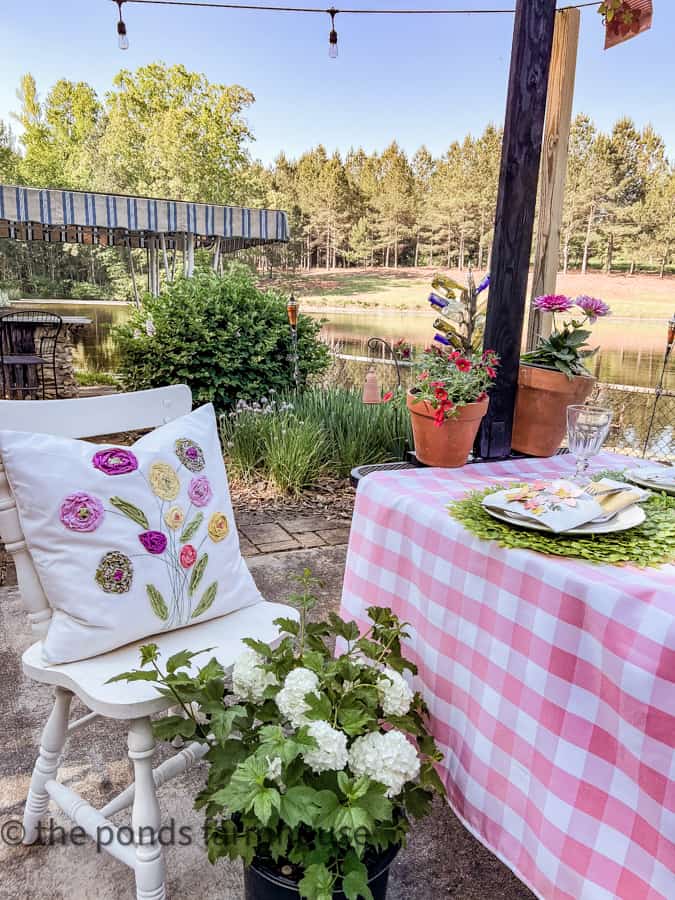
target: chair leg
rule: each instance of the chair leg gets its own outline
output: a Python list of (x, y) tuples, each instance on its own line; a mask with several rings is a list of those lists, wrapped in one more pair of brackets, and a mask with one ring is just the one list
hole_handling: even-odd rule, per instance
[(43, 731), (38, 758), (35, 764), (25, 807), (23, 822), (24, 830), (23, 844), (31, 844), (37, 841), (39, 824), (48, 809), (49, 797), (45, 789), (46, 782), (56, 778), (60, 757), (66, 740), (70, 705), (73, 693), (56, 686), (54, 706)]
[(136, 863), (135, 867), (137, 900), (165, 900), (165, 871), (163, 851), (158, 839), (158, 835), (161, 824), (160, 813), (152, 770), (152, 761), (155, 745), (150, 719), (146, 717), (132, 722), (128, 736), (129, 756), (133, 764), (135, 777), (135, 791), (132, 812), (132, 825), (136, 850)]

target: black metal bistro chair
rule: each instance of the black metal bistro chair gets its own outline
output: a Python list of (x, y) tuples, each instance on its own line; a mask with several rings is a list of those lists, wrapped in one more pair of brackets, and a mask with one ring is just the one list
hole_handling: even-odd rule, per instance
[(55, 396), (59, 397), (56, 370), (56, 356), (57, 342), (62, 326), (62, 320), (59, 315), (41, 310), (14, 310), (0, 315), (0, 371), (2, 375), (2, 396), (11, 399), (37, 399), (40, 391), (45, 400), (45, 367), (51, 367)]

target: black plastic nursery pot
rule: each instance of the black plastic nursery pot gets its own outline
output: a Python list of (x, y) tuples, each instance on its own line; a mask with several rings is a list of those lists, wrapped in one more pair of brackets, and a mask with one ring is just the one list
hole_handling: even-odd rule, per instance
[[(299, 896), (297, 882), (276, 872), (266, 866), (262, 861), (256, 860), (244, 870), (245, 880), (245, 900), (289, 900)], [(395, 846), (376, 858), (368, 867), (369, 874), (368, 885), (372, 893), (374, 900), (386, 900), (389, 872), (390, 867), (400, 848)], [(347, 900), (346, 896), (342, 891), (333, 892), (333, 900)]]

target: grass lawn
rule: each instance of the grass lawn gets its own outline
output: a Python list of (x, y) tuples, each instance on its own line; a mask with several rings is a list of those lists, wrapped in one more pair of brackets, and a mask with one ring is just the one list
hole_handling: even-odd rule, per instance
[[(315, 270), (310, 273), (280, 274), (265, 282), (286, 291), (294, 292), (306, 310), (347, 309), (362, 312), (369, 310), (412, 311), (428, 310), (427, 297), (433, 275), (438, 271), (444, 271), (462, 284), (466, 275), (456, 270), (440, 270), (428, 268), (408, 269), (381, 269)], [(559, 292), (575, 296), (583, 293), (602, 298), (609, 303), (616, 318), (641, 318), (668, 319), (675, 309), (675, 278), (667, 277), (663, 279), (649, 275), (606, 275), (594, 272), (583, 275), (575, 273), (558, 276), (557, 288)]]

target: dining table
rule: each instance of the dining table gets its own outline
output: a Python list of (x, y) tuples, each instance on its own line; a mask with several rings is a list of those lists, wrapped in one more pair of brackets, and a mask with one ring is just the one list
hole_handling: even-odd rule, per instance
[[(453, 811), (474, 836), (506, 864), (536, 896), (549, 900), (667, 900), (675, 898), (675, 565), (645, 567), (594, 562), (510, 547), (477, 536), (449, 514), (448, 505), (472, 491), (523, 480), (569, 478), (574, 474), (574, 457), (565, 454), (543, 459), (526, 458), (466, 465), (456, 469), (421, 468), (370, 473), (359, 483), (348, 548), (340, 615), (368, 628), (367, 607), (386, 606), (408, 624), (403, 651), (417, 667), (414, 685), (428, 705), (432, 730), (443, 757), (438, 767)], [(601, 451), (593, 460), (589, 471), (633, 469), (641, 461)]]

